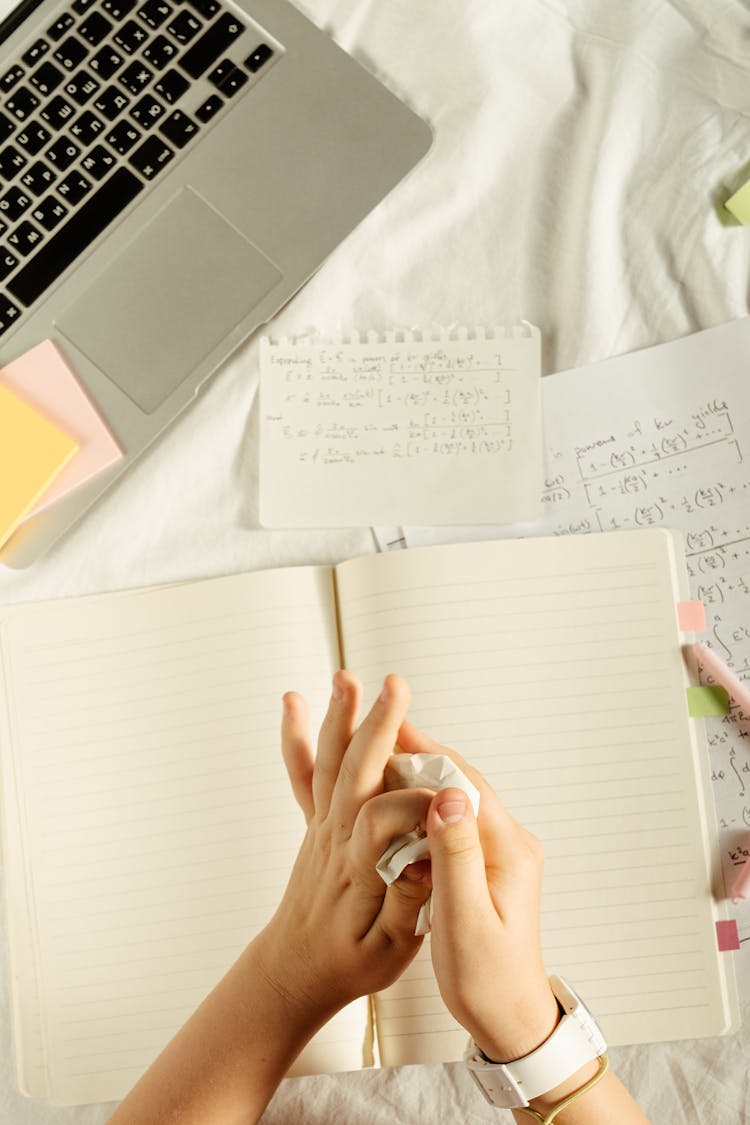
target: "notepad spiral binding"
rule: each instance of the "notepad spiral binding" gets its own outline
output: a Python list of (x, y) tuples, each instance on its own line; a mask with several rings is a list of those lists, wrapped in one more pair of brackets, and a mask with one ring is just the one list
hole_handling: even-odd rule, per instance
[(354, 329), (345, 332), (326, 334), (312, 328), (296, 335), (275, 337), (263, 336), (263, 342), (270, 346), (354, 346), (390, 344), (462, 342), (475, 341), (479, 342), (515, 338), (533, 338), (539, 330), (526, 320), (512, 325), (469, 326), (456, 324), (448, 326), (417, 327), (382, 330), (371, 329), (362, 331)]

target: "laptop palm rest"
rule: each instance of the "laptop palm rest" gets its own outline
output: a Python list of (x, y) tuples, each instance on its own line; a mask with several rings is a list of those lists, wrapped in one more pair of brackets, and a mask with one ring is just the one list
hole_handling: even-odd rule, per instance
[(181, 190), (56, 321), (57, 329), (106, 374), (144, 412), (154, 412), (224, 338), (281, 279), (281, 273), (266, 256), (189, 187)]

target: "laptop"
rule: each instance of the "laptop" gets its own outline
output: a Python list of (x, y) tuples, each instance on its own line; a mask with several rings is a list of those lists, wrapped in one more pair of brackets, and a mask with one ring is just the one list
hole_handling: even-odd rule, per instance
[(285, 0), (23, 0), (0, 25), (0, 366), (48, 337), (57, 344), (126, 451), (123, 461), (21, 526), (3, 550), (0, 561), (11, 567), (28, 566), (77, 520), (194, 397), (202, 384), (241, 341), (285, 304), (355, 226), (426, 153), (432, 132), (422, 119)]

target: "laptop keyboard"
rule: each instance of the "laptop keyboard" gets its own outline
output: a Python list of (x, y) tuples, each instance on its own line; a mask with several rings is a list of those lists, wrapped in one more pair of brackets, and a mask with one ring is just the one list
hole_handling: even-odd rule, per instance
[(213, 0), (73, 0), (0, 76), (0, 335), (12, 327), (111, 222), (225, 110), (235, 95), (261, 78), (277, 52), (243, 14), (242, 18)]

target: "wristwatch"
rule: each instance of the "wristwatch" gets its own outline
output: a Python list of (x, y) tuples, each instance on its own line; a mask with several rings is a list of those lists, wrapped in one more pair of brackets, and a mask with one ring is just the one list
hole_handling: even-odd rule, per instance
[(562, 978), (552, 975), (549, 979), (552, 990), (564, 1013), (562, 1018), (548, 1039), (528, 1055), (508, 1063), (495, 1062), (487, 1058), (471, 1039), (463, 1057), (475, 1080), (492, 1106), (509, 1109), (526, 1107), (532, 1099), (551, 1090), (590, 1061), (604, 1054), (607, 1048), (605, 1039), (594, 1017), (580, 998)]

